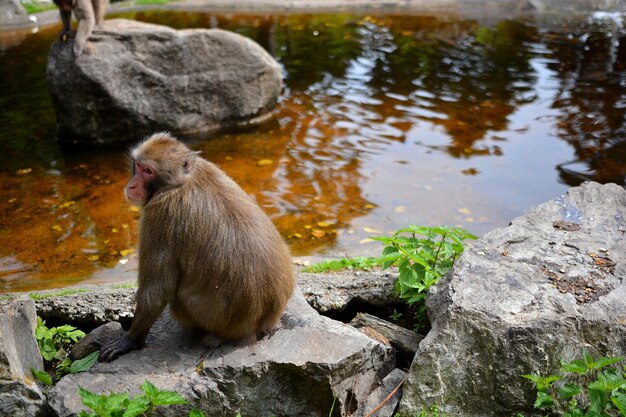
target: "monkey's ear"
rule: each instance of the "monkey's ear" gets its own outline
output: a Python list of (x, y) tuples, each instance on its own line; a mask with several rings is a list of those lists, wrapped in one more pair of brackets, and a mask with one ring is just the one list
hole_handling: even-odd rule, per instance
[(187, 174), (190, 172), (193, 165), (197, 157), (201, 152), (199, 151), (192, 151), (194, 152), (189, 152), (183, 163), (183, 169), (185, 174)]

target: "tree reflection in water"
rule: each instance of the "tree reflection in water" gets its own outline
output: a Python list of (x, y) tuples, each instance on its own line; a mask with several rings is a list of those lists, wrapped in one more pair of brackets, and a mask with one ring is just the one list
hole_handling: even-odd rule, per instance
[[(511, 218), (585, 180), (626, 183), (626, 35), (621, 23), (604, 14), (582, 21), (541, 17), (485, 21), (447, 16), (316, 14), (223, 14), (150, 11), (123, 16), (179, 28), (221, 27), (253, 38), (274, 55), (284, 68), (286, 87), (273, 121), (251, 130), (219, 134), (194, 145), (233, 177), (265, 208), (297, 255), (337, 251), (355, 254), (379, 252), (379, 246), (365, 239), (374, 233), (389, 232), (410, 223), (461, 225), (478, 234), (508, 223)], [(0, 42), (0, 91), (0, 275), (0, 291), (66, 285), (111, 269), (136, 243), (137, 212), (131, 211), (121, 192), (126, 178), (123, 149), (92, 152), (58, 147), (54, 137), (54, 114), (45, 85), (46, 54), (58, 30), (52, 28), (26, 35), (20, 44)]]

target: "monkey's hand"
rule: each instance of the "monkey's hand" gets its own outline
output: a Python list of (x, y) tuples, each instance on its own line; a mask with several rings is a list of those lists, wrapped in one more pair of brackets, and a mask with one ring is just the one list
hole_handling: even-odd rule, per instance
[(141, 345), (131, 340), (127, 334), (117, 339), (112, 341), (111, 341), (102, 347), (99, 357), (99, 361), (108, 362), (113, 360), (119, 356), (124, 354), (132, 350), (141, 348)]

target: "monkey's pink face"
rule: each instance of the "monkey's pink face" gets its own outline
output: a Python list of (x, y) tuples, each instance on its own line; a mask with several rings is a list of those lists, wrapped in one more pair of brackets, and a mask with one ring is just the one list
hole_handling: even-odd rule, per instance
[(141, 162), (134, 160), (133, 163), (133, 175), (125, 189), (125, 194), (128, 201), (141, 206), (146, 204), (150, 199), (157, 188), (158, 178), (156, 169), (152, 163), (148, 162)]

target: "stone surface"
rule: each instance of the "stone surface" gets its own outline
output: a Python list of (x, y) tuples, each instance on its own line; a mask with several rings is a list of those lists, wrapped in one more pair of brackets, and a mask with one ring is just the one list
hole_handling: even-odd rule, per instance
[(28, 14), (22, 5), (19, 0), (0, 0), (0, 29), (23, 26), (31, 26), (33, 23), (29, 18)]
[(43, 361), (35, 338), (36, 316), (34, 302), (28, 299), (0, 303), (0, 416), (22, 417), (41, 416), (45, 415), (45, 397), (37, 385), (31, 372), (31, 368), (43, 371)]
[(197, 335), (182, 329), (166, 314), (153, 328), (143, 349), (131, 352), (110, 363), (98, 363), (88, 372), (64, 377), (49, 394), (50, 404), (55, 415), (68, 416), (82, 409), (77, 390), (78, 386), (97, 392), (108, 391), (138, 393), (140, 384), (147, 379), (162, 389), (175, 390), (189, 400), (190, 405), (164, 408), (159, 411), (160, 416), (184, 416), (190, 408), (199, 408), (208, 416), (244, 415), (267, 416), (312, 416), (327, 415), (336, 396), (335, 415), (352, 412), (358, 408), (386, 375), (394, 368), (395, 360), (393, 351), (349, 326), (321, 316), (311, 308), (297, 290), (278, 326), (254, 345), (238, 346), (227, 344), (211, 350), (202, 347)]
[(298, 282), (309, 304), (322, 313), (344, 311), (351, 303), (364, 303), (376, 306), (385, 306), (401, 301), (393, 292), (394, 283), (397, 278), (397, 273), (386, 271), (375, 271), (350, 271), (320, 274), (302, 273), (298, 274)]
[(93, 31), (85, 52), (76, 59), (72, 51), (72, 42), (54, 42), (49, 55), (47, 70), (48, 83), (57, 115), (57, 136), (60, 141), (95, 143), (108, 143), (140, 139), (157, 131), (167, 131), (183, 137), (201, 136), (221, 129), (257, 123), (268, 118), (282, 90), (282, 73), (279, 65), (266, 51), (253, 41), (235, 33), (217, 29), (197, 29), (175, 30), (165, 26), (144, 23), (122, 19), (112, 19), (104, 22), (101, 28)]
[(367, 334), (372, 331), (383, 337), (386, 344), (390, 345), (403, 354), (411, 359), (414, 355), (418, 348), (420, 341), (423, 340), (424, 336), (379, 318), (366, 313), (358, 313), (350, 323), (351, 325)]
[(359, 417), (368, 416), (377, 417), (389, 417), (393, 416), (402, 396), (402, 385), (405, 380), (407, 373), (399, 369), (394, 369), (391, 373), (384, 378), (379, 387), (374, 390), (363, 404), (351, 417)]
[(565, 196), (538, 206), (522, 217), (515, 219), (510, 226), (490, 232), (465, 251), (450, 274), (430, 291), (426, 304), (433, 329), (421, 343), (411, 367), (409, 380), (405, 386), (400, 411), (403, 416), (412, 416), (434, 404), (448, 416), (495, 416), (514, 415), (518, 412), (532, 414), (535, 394), (532, 384), (519, 376), (533, 372), (545, 374), (556, 372), (560, 359), (570, 360), (580, 356), (584, 348), (595, 357), (626, 355), (626, 220), (626, 190), (614, 184), (585, 183), (579, 187), (572, 188)]
[(85, 286), (84, 292), (71, 295), (59, 296), (53, 296), (54, 291), (40, 292), (40, 294), (47, 294), (51, 296), (36, 301), (36, 311), (45, 320), (63, 324), (70, 323), (78, 327), (90, 328), (113, 321), (118, 321), (128, 325), (134, 316), (134, 296), (137, 288), (118, 288), (98, 286)]

